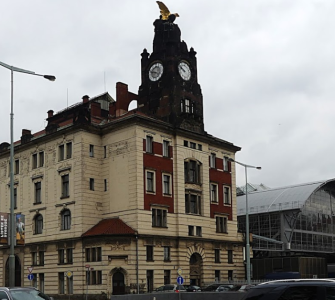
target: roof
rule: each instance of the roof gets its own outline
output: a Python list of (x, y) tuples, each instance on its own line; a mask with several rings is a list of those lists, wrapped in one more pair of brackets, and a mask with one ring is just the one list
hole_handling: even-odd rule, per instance
[[(335, 180), (335, 179), (324, 181), (320, 181), (290, 186), (252, 192), (248, 193), (248, 202), (249, 214), (255, 214), (274, 211), (284, 210), (301, 209), (312, 193), (319, 189), (320, 187), (329, 182)], [(245, 204), (246, 202), (246, 195), (242, 195), (237, 197), (237, 215), (244, 215), (246, 210)]]
[[(249, 194), (251, 192), (263, 190), (267, 190), (271, 188), (267, 186), (262, 183), (261, 184), (257, 184), (247, 183), (248, 190)], [(237, 195), (239, 196), (245, 194), (246, 186), (246, 185), (238, 187), (237, 188)]]
[(96, 236), (107, 235), (131, 235), (136, 233), (136, 231), (120, 219), (118, 218), (112, 218), (110, 219), (104, 219), (95, 225), (90, 229), (83, 234), (82, 237)]

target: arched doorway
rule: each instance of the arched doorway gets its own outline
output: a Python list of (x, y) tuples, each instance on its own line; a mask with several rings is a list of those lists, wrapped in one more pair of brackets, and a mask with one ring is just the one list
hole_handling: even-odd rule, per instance
[(190, 284), (192, 285), (196, 285), (201, 286), (201, 282), (202, 266), (202, 259), (201, 255), (197, 253), (193, 253), (190, 258)]
[(118, 271), (117, 272), (113, 274), (112, 282), (113, 284), (113, 290), (112, 294), (115, 295), (121, 295), (125, 294), (125, 288), (124, 275), (122, 272)]
[[(21, 286), (21, 263), (19, 258), (15, 254), (15, 286)], [(9, 287), (9, 257), (6, 262), (5, 273), (5, 286)]]

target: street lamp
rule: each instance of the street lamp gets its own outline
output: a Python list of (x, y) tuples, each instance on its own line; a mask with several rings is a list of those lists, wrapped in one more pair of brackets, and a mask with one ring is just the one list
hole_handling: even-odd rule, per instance
[(247, 169), (250, 168), (254, 168), (260, 170), (261, 170), (261, 167), (258, 167), (244, 164), (235, 160), (231, 158), (228, 159), (228, 160), (236, 163), (244, 167), (245, 169), (245, 177), (246, 187), (245, 191), (246, 199), (246, 270), (247, 284), (251, 284), (250, 264), (250, 246), (249, 227), (249, 220), (248, 201), (248, 188), (247, 173)]
[(13, 73), (15, 72), (26, 73), (32, 75), (41, 76), (51, 81), (55, 81), (57, 77), (50, 75), (45, 75), (37, 74), (34, 72), (14, 67), (6, 64), (0, 61), (0, 65), (10, 70), (11, 70), (11, 101), (10, 124), (10, 222), (9, 231), (10, 229), (9, 236), (10, 249), (9, 264), (9, 286), (11, 287), (15, 286), (15, 258), (14, 249), (16, 238), (15, 225), (14, 204), (15, 206), (14, 199), (14, 168), (13, 164), (14, 156), (14, 150), (13, 127), (14, 114), (13, 111)]

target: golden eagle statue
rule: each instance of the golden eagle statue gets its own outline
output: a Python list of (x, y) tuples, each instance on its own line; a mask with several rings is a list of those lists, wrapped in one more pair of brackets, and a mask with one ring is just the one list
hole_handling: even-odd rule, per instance
[(160, 9), (160, 13), (161, 13), (162, 20), (167, 20), (173, 23), (177, 16), (178, 18), (179, 16), (179, 14), (177, 13), (171, 14), (169, 10), (164, 3), (160, 1), (156, 1)]

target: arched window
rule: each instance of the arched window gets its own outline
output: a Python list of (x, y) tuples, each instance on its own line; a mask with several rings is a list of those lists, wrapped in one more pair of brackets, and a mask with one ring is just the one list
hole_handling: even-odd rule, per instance
[(61, 230), (69, 230), (71, 227), (71, 214), (70, 210), (66, 209), (61, 212)]
[(39, 214), (35, 216), (34, 221), (35, 228), (34, 229), (34, 234), (42, 234), (43, 228), (43, 216), (40, 214)]

